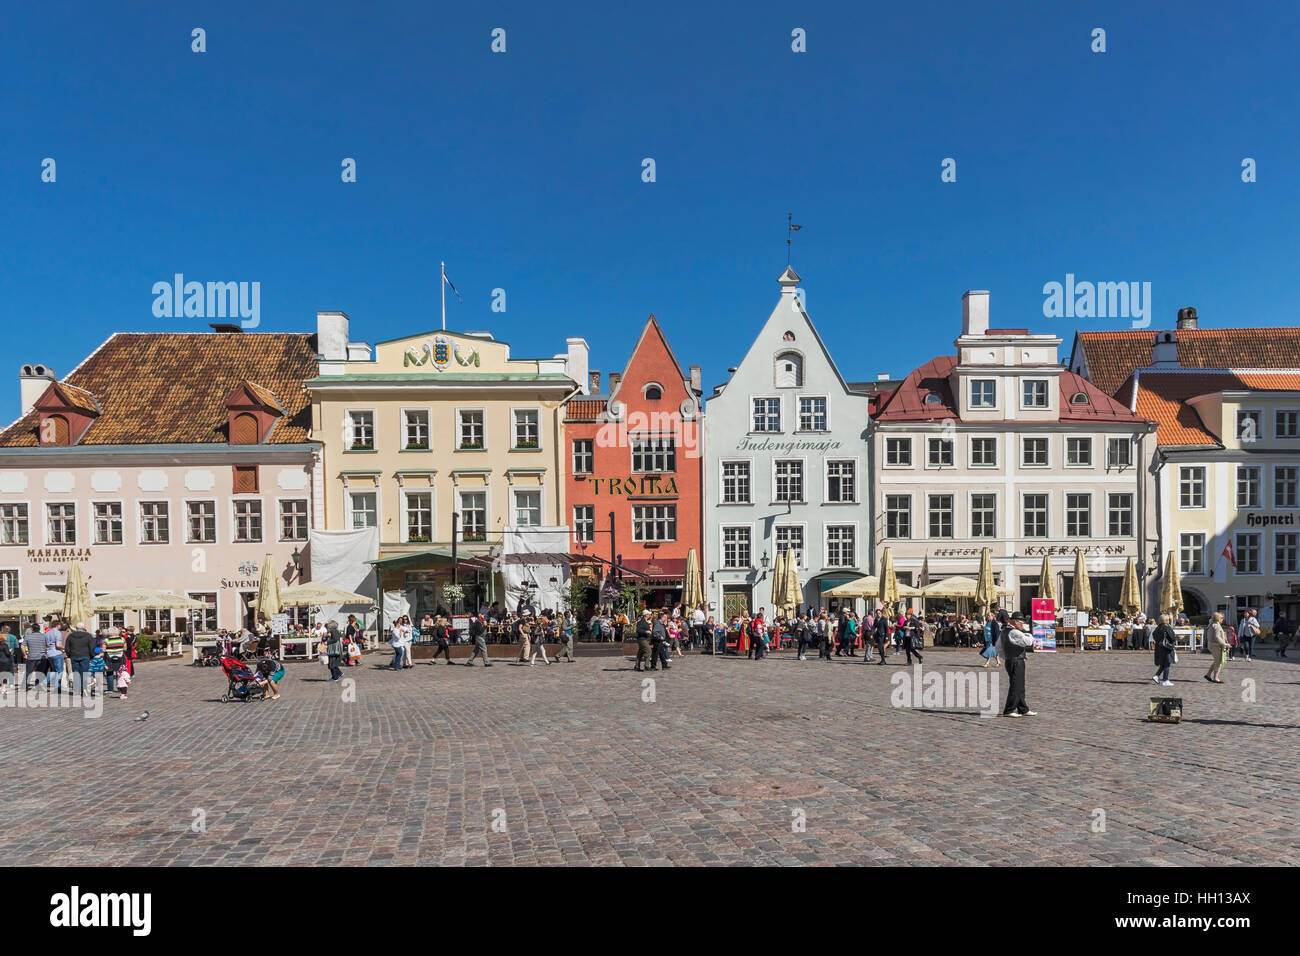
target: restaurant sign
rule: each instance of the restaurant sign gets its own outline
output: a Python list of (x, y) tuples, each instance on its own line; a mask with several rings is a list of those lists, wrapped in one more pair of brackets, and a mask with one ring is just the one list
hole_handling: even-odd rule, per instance
[(88, 560), (91, 556), (91, 548), (49, 548), (27, 549), (26, 554), (27, 559), (36, 563), (69, 561), (70, 560)]
[(588, 478), (593, 495), (600, 496), (602, 483), (608, 495), (638, 495), (647, 496), (652, 495), (675, 496), (679, 493), (675, 477), (662, 478), (658, 476), (629, 476), (625, 478)]

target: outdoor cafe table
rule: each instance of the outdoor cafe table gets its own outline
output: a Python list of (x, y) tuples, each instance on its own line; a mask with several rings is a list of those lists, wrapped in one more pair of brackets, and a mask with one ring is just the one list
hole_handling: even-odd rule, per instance
[(316, 656), (314, 648), (317, 638), (311, 634), (285, 634), (279, 636), (279, 655), (281, 660), (292, 658), (306, 659)]

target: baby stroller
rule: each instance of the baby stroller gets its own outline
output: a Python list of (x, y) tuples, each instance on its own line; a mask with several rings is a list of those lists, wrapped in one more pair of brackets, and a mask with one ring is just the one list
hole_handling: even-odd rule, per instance
[(210, 647), (206, 646), (200, 649), (200, 658), (197, 662), (198, 666), (211, 667), (219, 666), (221, 661), (227, 654), (226, 650), (222, 647), (222, 643), (219, 639), (217, 644)]
[(261, 695), (253, 693), (257, 688), (257, 675), (246, 665), (235, 657), (222, 657), (220, 664), (229, 681), (228, 691), (221, 697), (221, 702), (226, 702), (238, 700), (246, 702), (256, 699), (260, 699)]

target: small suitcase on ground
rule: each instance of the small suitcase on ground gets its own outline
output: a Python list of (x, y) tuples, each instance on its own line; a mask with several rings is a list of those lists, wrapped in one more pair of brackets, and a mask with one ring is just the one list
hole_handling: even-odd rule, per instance
[(1148, 720), (1152, 722), (1180, 723), (1182, 715), (1182, 699), (1173, 697), (1151, 697), (1149, 703), (1149, 711)]

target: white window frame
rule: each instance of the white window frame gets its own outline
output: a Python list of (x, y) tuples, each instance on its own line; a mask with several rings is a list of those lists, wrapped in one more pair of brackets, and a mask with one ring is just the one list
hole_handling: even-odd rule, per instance
[[(754, 504), (754, 459), (720, 459), (718, 475), (718, 503), (723, 506), (750, 505)], [(747, 494), (744, 500), (726, 501), (726, 483), (725, 468), (727, 464), (744, 465), (747, 473)]]
[(400, 543), (413, 543), (410, 538), (411, 530), (409, 497), (413, 495), (429, 495), (429, 528), (428, 533), (429, 543), (436, 541), (437, 503), (436, 490), (432, 486), (423, 488), (402, 488), (400, 494)]
[[(789, 389), (802, 388), (805, 382), (806, 362), (802, 353), (792, 349), (785, 349), (775, 355), (773, 361), (773, 388)], [(790, 385), (778, 385), (780, 374), (779, 363), (787, 357), (793, 357), (796, 363), (795, 376), (795, 382)]]
[[(347, 433), (347, 440), (344, 451), (348, 453), (356, 452), (365, 453), (378, 450), (378, 416), (375, 408), (355, 407), (346, 409), (344, 415)], [(368, 414), (370, 418), (371, 446), (370, 450), (354, 448), (355, 443), (355, 433), (356, 421), (354, 416), (358, 414)]]
[[(1126, 436), (1106, 436), (1106, 468), (1122, 470), (1132, 467), (1134, 462), (1132, 439)], [(1115, 445), (1122, 445), (1126, 450), (1127, 461), (1123, 463), (1116, 463), (1112, 452)]]
[[(677, 502), (647, 501), (641, 501), (632, 505), (630, 511), (632, 527), (632, 540), (637, 543), (655, 544), (660, 543), (673, 543), (677, 541), (678, 525), (679, 518), (677, 507)], [(638, 525), (644, 527), (646, 523), (655, 524), (671, 522), (671, 535), (664, 537), (637, 537)], [(638, 509), (648, 509), (652, 510), (652, 515), (648, 520), (644, 517), (638, 520), (637, 515)], [(657, 509), (665, 509), (663, 518), (653, 515)]]
[[(1207, 509), (1209, 500), (1208, 487), (1209, 469), (1203, 465), (1180, 465), (1177, 474), (1176, 506), (1178, 511), (1202, 511)], [(1200, 472), (1201, 505), (1192, 504), (1184, 505), (1183, 500), (1184, 473)]]
[[(957, 495), (951, 488), (942, 490), (928, 490), (925, 495), (926, 511), (926, 540), (955, 540), (958, 536), (956, 502)], [(931, 517), (934, 510), (932, 501), (934, 497), (949, 498), (948, 510), (950, 527), (950, 533), (946, 535), (933, 533)]]
[[(968, 448), (968, 467), (972, 469), (997, 469), (999, 458), (999, 444), (997, 436), (973, 435), (969, 437)], [(992, 443), (993, 452), (993, 460), (992, 464), (976, 463), (974, 451), (976, 441)]]
[[(370, 527), (382, 528), (382, 513), (380, 493), (380, 489), (376, 487), (345, 489), (346, 521), (345, 526), (346, 530), (359, 530)], [(373, 495), (375, 502), (375, 525), (357, 525), (354, 520), (357, 510), (354, 506), (354, 498), (358, 495)]]
[[(1105, 523), (1105, 536), (1112, 538), (1122, 538), (1133, 537), (1136, 532), (1137, 523), (1136, 506), (1136, 493), (1131, 491), (1113, 491), (1107, 490), (1104, 492), (1106, 505)], [(1122, 532), (1117, 534), (1111, 531), (1111, 517), (1115, 510), (1112, 500), (1117, 497), (1125, 497), (1129, 498), (1128, 507), (1129, 531), (1126, 533)]]
[[(973, 540), (977, 538), (984, 540), (988, 540), (1002, 537), (999, 531), (1000, 503), (1000, 497), (996, 491), (988, 490), (967, 492), (968, 510), (968, 532), (967, 537)], [(977, 495), (991, 497), (993, 501), (992, 516), (992, 533), (988, 535), (976, 535), (975, 506), (974, 499)]]
[[(1081, 491), (1071, 490), (1063, 493), (1064, 538), (1085, 538), (1090, 539), (1094, 537), (1095, 521), (1095, 510), (1092, 506), (1094, 497), (1092, 491)], [(1082, 534), (1077, 533), (1071, 533), (1070, 528), (1071, 497), (1082, 497), (1087, 499), (1087, 515), (1088, 527), (1086, 533)]]
[[(574, 543), (593, 544), (595, 540), (595, 504), (578, 504), (572, 506), (572, 530)], [(589, 537), (583, 537), (579, 529), (589, 522)], [(590, 511), (590, 517), (579, 517), (579, 510)]]
[(1266, 416), (1262, 408), (1246, 408), (1240, 407), (1235, 409), (1233, 438), (1241, 443), (1241, 427), (1243, 415), (1254, 415), (1257, 423), (1256, 436), (1252, 443), (1265, 440), (1264, 428), (1266, 420)]
[[(284, 495), (275, 497), (276, 507), (276, 541), (282, 543), (306, 543), (310, 538), (310, 532), (312, 528), (312, 503), (310, 495)], [(306, 503), (306, 535), (302, 538), (286, 538), (282, 536), (284, 520), (284, 502), (294, 502), (301, 501)]]
[[(882, 494), (882, 540), (891, 541), (901, 541), (918, 540), (917, 536), (916, 513), (914, 494), (909, 492), (903, 493), (891, 491)], [(889, 504), (889, 498), (903, 498), (907, 500), (908, 535), (904, 537), (891, 537), (888, 532), (889, 516), (890, 511)]]
[[(1300, 464), (1291, 465), (1273, 464), (1272, 498), (1271, 507), (1275, 510), (1290, 511), (1300, 508)], [(1284, 469), (1291, 469), (1295, 474), (1293, 499), (1294, 503), (1289, 505), (1280, 504), (1278, 495), (1282, 480), (1278, 474)]]
[[(823, 568), (854, 568), (859, 566), (859, 547), (861, 539), (858, 521), (838, 522), (829, 522), (824, 525), (822, 536), (824, 544), (823, 563)], [(832, 564), (830, 559), (831, 545), (830, 532), (832, 528), (851, 528), (853, 536), (853, 546), (852, 561), (848, 563), (838, 563)]]
[[(883, 468), (902, 470), (914, 469), (916, 464), (915, 457), (915, 447), (914, 436), (885, 435), (882, 451)], [(889, 443), (892, 441), (903, 443), (907, 450), (909, 462), (907, 464), (889, 463)]]
[[(755, 536), (753, 524), (727, 522), (719, 525), (719, 554), (720, 570), (751, 571), (755, 566)], [(743, 530), (747, 533), (748, 564), (728, 564), (726, 559), (727, 549), (726, 533), (728, 529), (735, 530)]]
[[(1278, 530), (1273, 533), (1272, 549), (1274, 574), (1279, 575), (1293, 576), (1300, 573), (1300, 532), (1293, 530)], [(1290, 568), (1284, 568), (1279, 560), (1280, 538), (1290, 535), (1295, 541), (1295, 558)]]
[[(480, 406), (457, 406), (454, 411), (454, 426), (455, 430), (453, 450), (475, 452), (487, 450), (488, 415), (486, 407)], [(481, 443), (478, 449), (465, 448), (463, 442), (463, 414), (476, 412), (481, 415)], [(513, 418), (511, 424), (513, 428)]]
[[(1035, 470), (1051, 468), (1051, 445), (1050, 436), (1042, 435), (1021, 435), (1020, 447), (1019, 466), (1022, 469)], [(1026, 463), (1026, 448), (1029, 441), (1043, 441), (1045, 451), (1045, 461), (1041, 463)]]
[(32, 518), (33, 510), (31, 500), (7, 500), (0, 503), (6, 506), (24, 506), (26, 510), (26, 516), (27, 532), (25, 541), (5, 543), (0, 538), (0, 547), (24, 547), (29, 548), (33, 547), (33, 522)]
[[(677, 474), (678, 456), (679, 449), (676, 442), (676, 436), (670, 433), (634, 433), (628, 435), (629, 473), (635, 475), (650, 475)], [(636, 467), (637, 442), (652, 442), (657, 447), (640, 450), (643, 466), (647, 455), (656, 463), (661, 460), (665, 465), (669, 464), (668, 457), (671, 453), (671, 468), (645, 469)], [(665, 442), (671, 445), (670, 449), (663, 448)]]
[[(539, 406), (532, 406), (523, 405), (510, 407), (510, 450), (530, 452), (543, 450), (544, 445), (543, 440), (543, 409)], [(525, 447), (518, 444), (518, 416), (521, 412), (534, 414), (536, 419), (537, 443), (535, 447)]]
[[(1179, 532), (1179, 566), (1181, 575), (1192, 577), (1204, 577), (1207, 573), (1207, 559), (1206, 550), (1209, 537), (1205, 532)], [(1199, 565), (1199, 570), (1189, 570), (1184, 568), (1184, 553), (1193, 549), (1195, 546), (1199, 552), (1197, 564)], [(1187, 538), (1200, 538), (1199, 547), (1186, 543)]]
[[(1051, 379), (1023, 378), (1019, 382), (1020, 402), (1020, 408), (1024, 410), (1051, 410)], [(1026, 401), (1026, 385), (1043, 385), (1043, 404), (1031, 404)]]
[[(1277, 441), (1291, 441), (1300, 439), (1300, 408), (1279, 408), (1274, 410), (1274, 425), (1273, 438)], [(1295, 432), (1289, 435), (1283, 434), (1280, 418), (1284, 414), (1295, 416), (1296, 428)]]
[[(0, 585), (0, 600), (7, 600), (11, 597), (19, 597), (22, 593), (22, 568), (0, 568), (0, 575), (11, 573), (14, 577), (14, 591), (13, 595), (5, 595), (2, 583)], [(15, 635), (20, 639), (23, 635), (20, 633)], [(29, 541), (30, 539), (30, 518), (29, 520)]]
[[(201, 600), (195, 595), (213, 595), (215, 599), (213, 609), (214, 625), (211, 631), (194, 629), (196, 634), (218, 633), (221, 627), (221, 614), (222, 606), (220, 590), (211, 591), (197, 590), (186, 590), (185, 596), (193, 600)], [(187, 616), (191, 621), (193, 616)]]
[[(150, 547), (175, 543), (175, 519), (176, 515), (171, 498), (139, 498), (135, 502), (136, 526), (136, 543), (141, 546)], [(143, 506), (158, 504), (166, 505), (168, 534), (166, 541), (149, 541), (144, 538), (145, 519), (143, 513)]]
[[(458, 515), (456, 533), (462, 543), (483, 543), (487, 541), (491, 531), (491, 489), (486, 486), (481, 487), (465, 488), (456, 489), (455, 496), (456, 515)], [(464, 537), (465, 531), (465, 523), (463, 519), (465, 510), (464, 503), (464, 496), (471, 494), (481, 494), (484, 500), (483, 505), (483, 542), (466, 541)]]
[[(951, 438), (943, 435), (927, 435), (925, 445), (925, 456), (924, 469), (937, 471), (949, 468), (955, 468), (956, 449), (955, 432)], [(936, 442), (940, 443), (940, 448), (945, 441), (949, 446), (949, 463), (931, 464), (931, 444)]]
[[(1071, 469), (1091, 469), (1095, 467), (1094, 446), (1094, 440), (1092, 436), (1066, 435), (1065, 440), (1065, 467)], [(1086, 448), (1088, 459), (1087, 463), (1071, 462), (1071, 443), (1076, 443), (1076, 447)]]
[[(760, 395), (750, 395), (749, 434), (754, 435), (765, 435), (782, 434), (784, 430), (784, 411), (782, 397), (778, 395)], [(753, 426), (757, 425), (755, 403), (759, 401), (769, 402), (774, 400), (777, 404), (777, 428), (759, 431)]]
[[(823, 503), (830, 505), (853, 504), (858, 504), (860, 500), (860, 470), (858, 457), (837, 457), (824, 459), (823, 478)], [(848, 499), (832, 499), (830, 494), (831, 472), (831, 464), (850, 464), (853, 469), (853, 495)]]
[[(78, 501), (65, 499), (48, 499), (42, 501), (42, 530), (44, 547), (82, 547), (82, 537), (85, 528), (81, 515)], [(69, 505), (73, 505), (74, 542), (55, 542), (51, 533), (51, 524), (49, 506), (54, 505)], [(29, 521), (29, 540), (30, 536), (30, 519)], [(93, 540), (93, 530), (90, 538)]]
[[(808, 500), (808, 475), (809, 471), (807, 459), (803, 457), (795, 457), (791, 458), (773, 458), (770, 477), (771, 481), (772, 505), (799, 504), (806, 504)], [(777, 498), (777, 464), (797, 463), (799, 464), (799, 486), (800, 496), (796, 498)]]
[[(1238, 463), (1234, 473), (1233, 498), (1236, 510), (1260, 509), (1262, 505), (1264, 481), (1264, 471), (1263, 466)], [(1254, 503), (1243, 503), (1241, 496), (1243, 472), (1253, 471), (1255, 476), (1254, 485)]]
[[(570, 445), (570, 465), (574, 476), (590, 476), (594, 474), (594, 460), (595, 438), (590, 436), (585, 438), (572, 438)], [(577, 443), (582, 442), (589, 444), (590, 448), (585, 454), (587, 461), (587, 466), (585, 470), (579, 470)]]
[[(404, 452), (433, 452), (433, 436), (433, 410), (427, 406), (404, 406), (400, 408), (399, 425), (400, 431), (398, 448)], [(425, 415), (426, 443), (427, 449), (411, 448), (409, 442), (408, 417), (412, 412)]]
[[(524, 487), (514, 487), (510, 489), (510, 519), (512, 527), (525, 527), (532, 528), (541, 527), (545, 524), (546, 508), (545, 489), (539, 485)], [(519, 524), (516, 519), (520, 510), (518, 499), (521, 494), (536, 494), (538, 502), (537, 512), (538, 520), (536, 524)]]
[[(231, 543), (238, 545), (267, 543), (266, 528), (266, 508), (264, 499), (261, 495), (253, 494), (238, 494), (230, 499), (228, 512), (231, 534)], [(259, 506), (260, 536), (256, 539), (241, 540), (237, 538), (238, 526), (237, 517), (235, 512), (236, 504), (248, 501), (256, 501)]]
[[(829, 395), (797, 395), (797, 410), (796, 432), (807, 434), (823, 434), (831, 431)], [(822, 416), (824, 420), (822, 428), (804, 428), (804, 416), (803, 405), (805, 401), (814, 402), (819, 401), (823, 403)]]
[[(1238, 531), (1234, 533), (1234, 555), (1237, 560), (1237, 567), (1232, 569), (1234, 576), (1256, 577), (1263, 575), (1265, 564), (1265, 537), (1262, 531)], [(1251, 536), (1257, 539), (1256, 558), (1256, 571), (1243, 571), (1239, 570), (1244, 552), (1241, 546), (1241, 538)]]
[[(184, 528), (182, 543), (189, 545), (216, 545), (222, 543), (222, 538), (219, 519), (220, 511), (216, 497), (184, 497), (182, 501)], [(199, 540), (193, 540), (189, 538), (189, 526), (190, 513), (189, 506), (193, 503), (209, 503), (213, 504), (212, 515), (214, 529), (212, 541)]]
[(808, 551), (808, 522), (786, 522), (774, 522), (773, 529), (773, 549), (775, 554), (780, 552), (778, 545), (778, 530), (783, 528), (799, 530), (801, 545), (798, 551), (799, 562), (798, 566), (801, 570), (809, 568)]
[[(996, 411), (998, 407), (998, 397), (997, 378), (969, 377), (968, 382), (967, 400), (969, 409), (983, 411)], [(974, 391), (976, 384), (992, 384), (992, 402), (988, 404), (976, 404)]]
[[(1051, 492), (1044, 490), (1021, 490), (1019, 497), (1019, 512), (1018, 533), (1016, 537), (1026, 540), (1039, 541), (1052, 538), (1052, 524), (1051, 520), (1053, 501)], [(1030, 495), (1044, 497), (1044, 533), (1040, 535), (1028, 535), (1025, 517), (1026, 508), (1025, 498)]]

